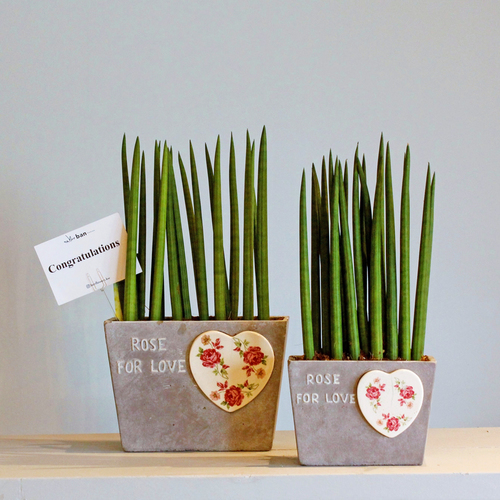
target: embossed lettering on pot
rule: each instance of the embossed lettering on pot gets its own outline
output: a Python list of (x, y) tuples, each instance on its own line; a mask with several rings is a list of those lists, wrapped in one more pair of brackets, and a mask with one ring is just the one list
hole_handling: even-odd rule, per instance
[(160, 338), (142, 339), (135, 337), (131, 337), (131, 351), (166, 351), (166, 338)]
[(334, 384), (336, 385), (340, 384), (339, 374), (332, 374), (329, 373), (325, 374), (306, 374), (306, 381), (307, 385), (311, 385), (320, 384), (330, 385)]

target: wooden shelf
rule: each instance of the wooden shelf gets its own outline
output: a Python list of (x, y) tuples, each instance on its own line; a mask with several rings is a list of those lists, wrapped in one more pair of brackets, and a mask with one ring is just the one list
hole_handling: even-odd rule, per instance
[(0, 498), (7, 500), (48, 499), (52, 500), (109, 499), (131, 500), (154, 499), (241, 500), (262, 498), (283, 499), (386, 499), (500, 499), (500, 428), (481, 428), (477, 429), (430, 429), (424, 464), (419, 467), (307, 467), (298, 465), (293, 431), (277, 431), (273, 449), (269, 452), (195, 453), (126, 453), (122, 451), (118, 434), (0, 437)]

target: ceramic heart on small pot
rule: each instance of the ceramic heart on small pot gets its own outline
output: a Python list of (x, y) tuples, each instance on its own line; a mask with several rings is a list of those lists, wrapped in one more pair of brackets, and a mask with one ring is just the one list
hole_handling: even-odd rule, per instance
[(194, 340), (190, 350), (189, 359), (191, 372), (198, 386), (211, 402), (219, 408), (228, 412), (233, 412), (244, 407), (256, 398), (265, 387), (271, 376), (274, 366), (274, 353), (271, 345), (265, 337), (253, 331), (245, 331), (233, 336), (229, 336), (219, 331), (208, 331), (201, 334)]
[(360, 410), (368, 423), (378, 432), (390, 438), (396, 437), (407, 429), (414, 421), (421, 409), (424, 393), (422, 382), (416, 373), (406, 369), (402, 369), (389, 373), (378, 370), (369, 371), (362, 376), (357, 387), (357, 398)]

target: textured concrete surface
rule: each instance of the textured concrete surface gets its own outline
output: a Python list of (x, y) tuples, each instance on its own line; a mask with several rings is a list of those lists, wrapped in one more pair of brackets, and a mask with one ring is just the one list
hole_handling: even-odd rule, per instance
[[(109, 320), (105, 324), (105, 332), (122, 445), (125, 451), (194, 451), (269, 450), (272, 446), (276, 420), (278, 399), (281, 383), (288, 318), (277, 318), (270, 321), (207, 321), (121, 322)], [(231, 336), (246, 330), (256, 331), (266, 337), (271, 344), (275, 355), (275, 364), (272, 376), (264, 389), (254, 401), (234, 413), (226, 413), (208, 400), (195, 383), (189, 368), (188, 356), (191, 343), (199, 334), (211, 330), (218, 330)]]
[[(422, 465), (425, 448), (436, 364), (435, 360), (427, 361), (316, 361), (296, 360), (290, 356), (288, 363), (289, 376), (298, 452), (300, 463), (305, 465)], [(360, 411), (356, 400), (357, 384), (362, 375), (371, 370), (381, 370), (389, 373), (402, 368), (414, 371), (421, 378), (424, 388), (424, 400), (420, 412), (413, 423), (402, 434), (390, 439), (380, 434), (369, 425)], [(312, 375), (314, 382), (307, 378), (307, 375)], [(324, 380), (319, 385), (315, 380)]]

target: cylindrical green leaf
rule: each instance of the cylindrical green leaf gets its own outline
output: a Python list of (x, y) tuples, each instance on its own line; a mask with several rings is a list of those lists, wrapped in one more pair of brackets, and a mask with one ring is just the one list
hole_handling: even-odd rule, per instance
[(332, 355), (331, 346), (330, 319), (330, 243), (329, 214), (329, 205), (328, 182), (325, 159), (323, 157), (322, 166), (321, 191), (320, 220), (320, 251), (321, 273), (321, 305), (322, 327), (322, 338), (323, 354)]
[(236, 167), (234, 143), (232, 134), (231, 133), (229, 172), (230, 194), (230, 236), (231, 240), (230, 257), (230, 303), (231, 319), (238, 319), (239, 297), (240, 252), (239, 231), (239, 217), (238, 198), (236, 172)]
[(212, 186), (212, 204), (213, 226), (213, 248), (214, 270), (214, 290), (215, 312), (215, 320), (226, 320), (226, 287), (225, 266), (223, 242), (222, 200), (221, 195), (220, 149), (220, 137), (218, 137), (216, 146)]
[(382, 234), (384, 219), (384, 148), (383, 137), (381, 137), (379, 152), (379, 158), (377, 170), (377, 179), (374, 204), (371, 244), (370, 271), (370, 315), (371, 347), (372, 357), (375, 359), (383, 359), (383, 319), (382, 296), (382, 267), (381, 263), (382, 259)]
[(183, 320), (183, 312), (181, 290), (179, 271), (179, 263), (177, 247), (175, 222), (174, 213), (174, 181), (172, 151), (168, 151), (168, 170), (162, 174), (169, 176), (168, 185), (168, 193), (167, 216), (166, 228), (167, 250), (169, 285), (173, 320)]
[(301, 313), (304, 351), (305, 359), (313, 359), (314, 355), (314, 344), (312, 327), (311, 304), (309, 278), (308, 249), (307, 226), (306, 186), (305, 175), (305, 171), (303, 171), (300, 195), (300, 217), (299, 230), (300, 252), (300, 279), (301, 301)]
[(362, 167), (357, 169), (361, 186), (361, 209), (363, 216), (363, 220), (365, 237), (363, 241), (363, 250), (366, 256), (366, 259), (369, 263), (371, 252), (372, 217), (370, 196), (366, 178), (366, 167), (365, 158), (363, 155)]
[(183, 319), (191, 319), (192, 314), (191, 309), (187, 268), (183, 233), (179, 205), (178, 196), (175, 179), (172, 166), (171, 182), (173, 215), (174, 215), (175, 236), (178, 260), (179, 275), (183, 317)]
[(348, 166), (347, 160), (345, 161), (344, 172), (343, 184), (345, 196), (346, 201), (348, 202), (349, 189), (349, 185)]
[(257, 211), (256, 244), (256, 269), (258, 269), (257, 286), (257, 294), (258, 318), (262, 320), (268, 320), (270, 315), (269, 306), (269, 289), (268, 266), (268, 231), (267, 208), (267, 138), (265, 126), (262, 132), (259, 150), (258, 169)]
[(255, 194), (254, 189), (254, 156), (249, 134), (247, 130), (246, 158), (245, 167), (244, 213), (244, 236), (243, 241), (244, 245), (243, 254), (243, 319), (250, 320), (254, 319), (253, 269), (254, 251), (254, 198)]
[[(157, 235), (156, 226), (157, 228), (158, 212), (160, 199), (161, 181), (161, 145), (159, 141), (155, 141), (154, 154), (154, 169), (153, 192), (153, 221), (152, 244), (151, 274), (150, 281), (150, 303), (149, 308), (151, 316), (153, 294), (154, 276), (154, 264), (156, 261)], [(164, 312), (163, 310), (160, 317), (164, 317)], [(162, 304), (163, 306), (163, 299)]]
[(312, 323), (315, 352), (321, 352), (321, 291), (320, 268), (320, 234), (321, 192), (314, 163), (312, 167), (311, 190), (311, 291)]
[[(124, 206), (124, 223), (126, 229), (127, 227), (128, 208), (130, 187), (127, 161), (126, 144), (126, 137), (124, 133), (122, 144), (121, 156), (122, 176), (122, 183)], [(115, 312), (118, 319), (123, 320), (124, 296), (125, 284), (124, 279), (114, 285), (115, 299)]]
[(123, 135), (122, 146), (121, 160), (122, 168), (122, 183), (124, 204), (125, 228), (127, 228), (128, 220), (127, 222), (128, 214), (128, 209), (130, 188), (129, 179), (127, 159), (126, 144), (126, 138), (125, 134)]
[(142, 271), (137, 278), (138, 288), (137, 286), (138, 302), (138, 317), (141, 321), (145, 319), (146, 278), (146, 186), (145, 163), (145, 157), (143, 152), (141, 165), (140, 188), (139, 227), (138, 258)]
[[(365, 293), (365, 297), (368, 305), (369, 290), (368, 287), (368, 282), (371, 248), (371, 234), (372, 220), (371, 203), (367, 185), (366, 182), (366, 167), (365, 156), (363, 155), (361, 168), (358, 168), (358, 173), (361, 184), (361, 206), (360, 210), (362, 239), (363, 261), (363, 281)], [(368, 332), (369, 330), (369, 318), (368, 320)]]
[(361, 219), (360, 208), (359, 185), (359, 176), (358, 171), (361, 167), (358, 156), (358, 149), (356, 149), (353, 171), (352, 212), (353, 244), (355, 275), (358, 321), (358, 325), (360, 341), (360, 347), (366, 357), (370, 353), (369, 340), (369, 335), (367, 315), (367, 307), (364, 280), (364, 266), (362, 242)]
[(404, 162), (401, 202), (400, 225), (400, 294), (399, 317), (399, 356), (404, 360), (409, 360), (411, 357), (411, 316), (410, 293), (410, 193), (409, 189), (410, 183), (410, 150), (408, 145), (407, 147)]
[(413, 331), (412, 360), (420, 360), (424, 353), (425, 337), (427, 313), (432, 247), (434, 215), (434, 202), (435, 176), (432, 177), (432, 183), (430, 180), (430, 165), (427, 172), (426, 188), (425, 192), (422, 225), (416, 294)]
[[(343, 249), (342, 253), (344, 260), (344, 286), (346, 305), (346, 320), (349, 343), (349, 351), (351, 359), (355, 360), (359, 359), (360, 352), (356, 300), (355, 282), (354, 275), (353, 262), (348, 223), (348, 215), (347, 202), (344, 189), (340, 189), (340, 217), (342, 234), (341, 243)], [(338, 167), (336, 174), (340, 175), (340, 170)]]
[[(212, 232), (214, 229), (215, 220), (214, 209), (214, 169), (211, 161), (210, 156), (207, 145), (205, 143), (205, 153), (207, 168), (210, 202), (212, 222)], [(225, 281), (225, 291), (226, 297), (225, 301), (226, 313), (226, 318), (228, 318), (230, 314), (230, 295), (226, 264), (224, 249), (223, 250), (224, 275)], [(220, 151), (219, 153), (219, 162), (220, 160)], [(220, 141), (219, 137), (218, 139), (219, 143)]]
[(120, 282), (118, 283), (114, 283), (113, 288), (114, 293), (115, 313), (116, 318), (120, 321), (123, 321), (123, 315), (120, 296), (119, 285), (119, 284), (124, 282)]
[(385, 190), (386, 206), (386, 257), (387, 271), (386, 316), (387, 342), (385, 356), (392, 361), (398, 358), (398, 337), (397, 314), (397, 275), (396, 252), (395, 226), (391, 163), (389, 143), (387, 143), (386, 150)]
[(200, 311), (200, 303), (201, 295), (199, 289), (200, 279), (198, 265), (199, 260), (198, 253), (198, 246), (197, 248), (198, 240), (196, 230), (196, 223), (190, 189), (186, 171), (180, 154), (179, 153), (178, 158), (181, 175), (186, 212), (187, 216), (190, 240), (193, 265), (198, 308)]
[(152, 265), (153, 270), (152, 275), (152, 291), (151, 296), (150, 319), (153, 321), (162, 321), (164, 318), (162, 310), (164, 295), (164, 271), (166, 226), (167, 221), (169, 166), (169, 150), (165, 141), (163, 151), (161, 180), (155, 231), (156, 235), (155, 255), (155, 259)]
[(198, 296), (199, 320), (209, 320), (208, 301), (208, 295), (206, 273), (205, 251), (201, 203), (198, 179), (194, 152), (190, 141), (190, 157), (193, 197), (194, 215), (195, 219), (196, 235), (197, 242), (196, 246), (198, 276), (196, 276)]
[(124, 309), (124, 321), (138, 321), (137, 291), (136, 266), (137, 252), (138, 222), (139, 195), (140, 181), (140, 145), (139, 138), (137, 138), (134, 149), (131, 180), (130, 194), (128, 202), (127, 252), (126, 263)]
[(205, 144), (205, 154), (207, 170), (209, 190), (210, 202), (211, 207), (211, 211), (213, 211), (213, 200), (214, 172), (207, 144)]
[(333, 174), (333, 159), (330, 154), (330, 161), (329, 165), (331, 184), (330, 204), (331, 226), (331, 256), (330, 273), (331, 279), (330, 283), (331, 299), (331, 334), (332, 356), (335, 359), (343, 359), (343, 332), (341, 282), (340, 240), (339, 225), (339, 212), (341, 181), (341, 176)]

